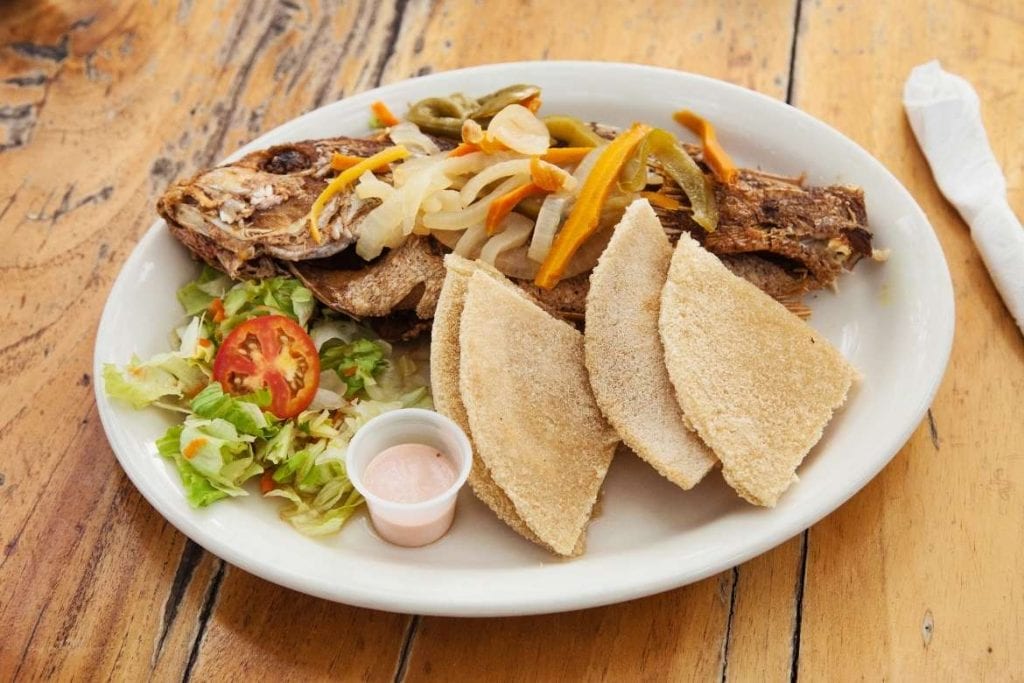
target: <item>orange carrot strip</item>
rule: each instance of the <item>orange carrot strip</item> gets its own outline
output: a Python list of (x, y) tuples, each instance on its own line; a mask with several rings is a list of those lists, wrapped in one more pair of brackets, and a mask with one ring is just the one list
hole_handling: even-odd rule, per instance
[(681, 208), (682, 204), (674, 198), (657, 192), (646, 191), (640, 193), (641, 197), (648, 199), (651, 204), (658, 207), (669, 210), (677, 210)]
[(462, 142), (448, 153), (448, 157), (460, 157), (480, 150), (479, 145), (468, 142)]
[(502, 222), (522, 200), (534, 195), (545, 194), (546, 190), (532, 182), (528, 182), (495, 199), (489, 207), (485, 223), (487, 235), (492, 235), (498, 232)]
[(337, 170), (339, 171), (347, 169), (365, 160), (366, 158), (352, 155), (346, 155), (338, 153), (333, 153), (331, 158), (330, 165), (333, 170)]
[(592, 236), (598, 227), (602, 209), (618, 180), (622, 168), (636, 147), (653, 128), (645, 124), (635, 123), (604, 148), (579, 192), (578, 198), (535, 278), (535, 285), (547, 289), (554, 287), (560, 280), (573, 256), (583, 243)]
[(401, 122), (382, 101), (376, 101), (371, 104), (371, 109), (374, 115), (382, 126), (388, 127), (397, 125)]
[(730, 183), (734, 181), (737, 174), (737, 169), (729, 156), (718, 142), (716, 132), (712, 124), (690, 110), (680, 110), (673, 115), (674, 120), (701, 138), (702, 142), (704, 159), (715, 175), (721, 182)]
[(539, 95), (535, 95), (522, 102), (522, 106), (526, 107), (531, 113), (536, 113), (540, 108), (542, 104), (541, 99)]
[(541, 160), (557, 165), (577, 164), (594, 148), (590, 147), (564, 147), (562, 148), (550, 148), (545, 154), (541, 156)]

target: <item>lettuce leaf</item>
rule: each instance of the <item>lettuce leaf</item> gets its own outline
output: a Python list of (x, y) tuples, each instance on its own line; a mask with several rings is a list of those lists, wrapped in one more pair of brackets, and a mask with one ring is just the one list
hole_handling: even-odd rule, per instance
[(304, 287), (298, 280), (288, 277), (276, 277), (258, 281), (245, 281), (237, 283), (223, 295), (225, 318), (219, 325), (219, 331), (223, 335), (245, 320), (262, 315), (277, 314), (288, 316), (294, 319), (305, 328), (315, 309), (315, 303), (311, 291)]
[(179, 289), (177, 293), (177, 298), (188, 315), (197, 315), (207, 310), (212, 302), (218, 298), (222, 298), (231, 286), (231, 280), (227, 275), (205, 264), (198, 278)]
[(334, 370), (346, 385), (346, 397), (352, 397), (367, 386), (376, 384), (375, 376), (384, 370), (388, 365), (385, 346), (380, 342), (368, 339), (360, 339), (347, 343), (339, 339), (327, 339), (320, 349), (321, 370)]
[(300, 532), (313, 536), (325, 535), (338, 531), (344, 523), (363, 502), (363, 498), (354, 488), (348, 478), (343, 461), (334, 457), (323, 458), (326, 452), (332, 450), (331, 444), (321, 441), (316, 448), (303, 450), (296, 454), (275, 471), (273, 478), (278, 485), (265, 496), (286, 498), (291, 504), (281, 511), (281, 517), (292, 524)]
[(268, 438), (278, 431), (277, 419), (271, 414), (264, 412), (261, 408), (269, 406), (271, 398), (269, 389), (263, 388), (252, 394), (241, 396), (226, 395), (218, 382), (212, 382), (194, 397), (190, 403), (190, 408), (195, 415), (208, 419), (221, 418), (229, 422), (241, 433), (253, 436)]
[(180, 439), (183, 429), (183, 425), (176, 425), (169, 428), (165, 434), (156, 443), (159, 453), (174, 462), (181, 478), (185, 491), (186, 497), (191, 506), (197, 508), (204, 507), (229, 495), (216, 488), (204, 477), (197, 472), (182, 455), (180, 449)]
[(209, 380), (208, 369), (178, 353), (166, 353), (155, 356), (147, 361), (141, 361), (137, 356), (133, 356), (129, 364), (122, 369), (113, 364), (104, 364), (103, 375), (106, 392), (112, 398), (126, 402), (136, 409), (144, 407), (165, 397), (179, 398), (192, 395), (201, 389)]
[(189, 416), (182, 426), (179, 441), (179, 452), (195, 472), (205, 478), (212, 487), (230, 496), (243, 496), (248, 494), (241, 486), (246, 480), (263, 472), (263, 467), (255, 461), (251, 445), (256, 437), (239, 433), (233, 424), (221, 418), (208, 419)]

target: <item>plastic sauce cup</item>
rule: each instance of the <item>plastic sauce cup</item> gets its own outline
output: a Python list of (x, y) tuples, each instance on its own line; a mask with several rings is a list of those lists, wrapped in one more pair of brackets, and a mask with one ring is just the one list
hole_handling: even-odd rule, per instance
[[(434, 542), (446, 533), (453, 520), (457, 494), (467, 480), (472, 464), (472, 449), (466, 434), (450, 419), (435, 412), (421, 409), (401, 409), (382, 414), (372, 419), (359, 429), (349, 444), (346, 455), (346, 466), (350, 481), (365, 499), (374, 528), (386, 540), (399, 546), (418, 547)], [(409, 443), (424, 444), (447, 455), (458, 474), (450, 487), (442, 493), (428, 500), (416, 503), (400, 503), (383, 499), (369, 491), (364, 484), (363, 475), (367, 467), (374, 458), (388, 448)]]

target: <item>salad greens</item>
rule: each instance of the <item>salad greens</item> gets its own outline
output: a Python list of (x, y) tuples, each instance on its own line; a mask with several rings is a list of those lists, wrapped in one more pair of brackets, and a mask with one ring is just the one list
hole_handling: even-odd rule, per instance
[[(363, 502), (348, 479), (344, 461), (347, 445), (358, 429), (378, 414), (403, 407), (431, 408), (425, 349), (396, 349), (364, 327), (318, 305), (309, 290), (290, 276), (235, 283), (219, 272), (206, 266), (198, 278), (178, 290), (178, 299), (189, 318), (172, 333), (173, 349), (144, 361), (134, 356), (126, 366), (104, 365), (103, 376), (108, 395), (135, 408), (154, 406), (177, 412), (184, 420), (170, 427), (156, 442), (158, 453), (176, 465), (189, 504), (199, 508), (225, 498), (251, 495), (250, 481), (258, 478), (263, 497), (284, 499), (280, 516), (306, 535), (335, 533)], [(267, 388), (245, 395), (230, 395), (213, 377), (213, 361), (226, 335), (240, 323), (266, 314), (290, 317), (308, 332), (319, 352), (321, 368), (319, 386), (311, 404), (294, 418), (280, 419), (268, 410), (272, 398)]]

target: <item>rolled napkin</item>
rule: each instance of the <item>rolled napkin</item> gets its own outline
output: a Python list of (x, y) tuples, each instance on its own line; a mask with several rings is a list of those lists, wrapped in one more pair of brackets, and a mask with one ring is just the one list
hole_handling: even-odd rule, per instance
[(972, 238), (1004, 302), (1020, 329), (1024, 334), (1024, 229), (1007, 202), (1005, 178), (990, 147), (980, 114), (979, 98), (967, 80), (943, 70), (937, 60), (913, 68), (904, 88), (903, 101), (910, 124), (941, 191), (956, 208), (970, 228)]

